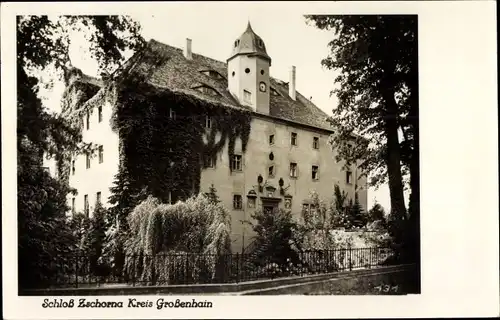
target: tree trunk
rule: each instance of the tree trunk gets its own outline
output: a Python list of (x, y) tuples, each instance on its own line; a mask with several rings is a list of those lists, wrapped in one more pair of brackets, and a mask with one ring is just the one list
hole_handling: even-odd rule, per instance
[(393, 97), (389, 96), (385, 99), (387, 111), (384, 121), (385, 123), (385, 135), (387, 139), (387, 149), (386, 162), (388, 174), (389, 186), (391, 205), (391, 216), (397, 220), (403, 220), (406, 214), (406, 210), (404, 200), (403, 186), (401, 168), (401, 158), (398, 134), (398, 124), (397, 120), (398, 118), (397, 107)]

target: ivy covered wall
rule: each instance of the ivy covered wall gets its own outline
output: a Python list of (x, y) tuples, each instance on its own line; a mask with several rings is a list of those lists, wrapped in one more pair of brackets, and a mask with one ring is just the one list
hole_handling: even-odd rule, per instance
[[(184, 199), (200, 191), (200, 178), (205, 158), (215, 159), (218, 153), (222, 152), (227, 142), (229, 156), (233, 153), (236, 139), (241, 138), (243, 152), (245, 152), (250, 133), (251, 112), (246, 110), (225, 107), (207, 102), (186, 94), (163, 89), (158, 89), (150, 85), (139, 76), (133, 75), (116, 84), (116, 100), (111, 121), (112, 128), (120, 136), (120, 156), (119, 169), (112, 190), (111, 203), (115, 205), (116, 212), (123, 220), (137, 203), (149, 195), (157, 198), (164, 202), (171, 200)], [(210, 132), (205, 129), (206, 115), (214, 119)]]

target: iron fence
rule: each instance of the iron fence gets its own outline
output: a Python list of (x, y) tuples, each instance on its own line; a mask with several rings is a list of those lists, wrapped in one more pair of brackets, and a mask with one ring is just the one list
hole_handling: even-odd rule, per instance
[(273, 279), (283, 277), (330, 273), (365, 268), (371, 268), (390, 263), (390, 258), (395, 254), (393, 250), (388, 248), (351, 248), (319, 251), (309, 251), (289, 254), (283, 257), (271, 256), (258, 257), (255, 253), (215, 255), (192, 253), (165, 253), (153, 255), (127, 255), (120, 258), (114, 257), (103, 257), (96, 259), (86, 256), (76, 255), (63, 257), (66, 264), (65, 271), (52, 281), (51, 287), (84, 287), (111, 286), (115, 284), (135, 286), (189, 284), (214, 284), (235, 283), (265, 279)]

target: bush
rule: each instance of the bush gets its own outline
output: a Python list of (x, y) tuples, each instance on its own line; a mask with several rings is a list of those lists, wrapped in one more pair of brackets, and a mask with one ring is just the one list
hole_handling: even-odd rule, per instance
[(290, 210), (277, 209), (272, 212), (264, 212), (260, 210), (255, 211), (251, 216), (255, 221), (250, 223), (256, 235), (255, 240), (256, 244), (254, 252), (250, 253), (254, 264), (261, 266), (271, 263), (275, 263), (279, 265), (284, 265), (289, 258), (296, 259), (296, 254), (292, 249), (293, 237), (294, 231), (297, 226), (294, 222)]
[[(220, 203), (211, 202), (205, 195), (200, 195), (192, 197), (183, 202), (180, 201), (173, 205), (160, 203), (156, 198), (149, 197), (134, 208), (128, 219), (129, 232), (125, 244), (125, 272), (140, 281), (159, 281), (170, 283), (172, 279), (172, 274), (175, 270), (174, 265), (190, 274), (190, 278), (196, 279), (200, 272), (208, 268), (211, 278), (216, 277), (216, 267), (219, 257), (230, 251), (230, 216), (228, 210)], [(191, 272), (188, 272), (184, 265), (176, 259), (182, 255), (184, 260), (192, 266)], [(160, 267), (160, 261), (169, 263), (168, 267)], [(191, 256), (187, 253), (196, 253)], [(171, 259), (166, 261), (161, 258)]]

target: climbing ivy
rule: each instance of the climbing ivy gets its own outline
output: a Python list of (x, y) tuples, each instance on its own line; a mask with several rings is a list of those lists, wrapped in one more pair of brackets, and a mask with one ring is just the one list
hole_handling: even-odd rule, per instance
[[(251, 112), (247, 110), (228, 107), (208, 102), (187, 94), (164, 89), (159, 89), (149, 84), (142, 75), (133, 73), (116, 83), (116, 96), (111, 123), (112, 129), (120, 136), (120, 156), (119, 169), (112, 191), (110, 202), (120, 209), (117, 213), (122, 221), (126, 217), (133, 207), (150, 195), (164, 203), (170, 200), (185, 199), (200, 192), (200, 177), (206, 158), (216, 159), (217, 155), (221, 153), (227, 141), (229, 157), (233, 154), (237, 137), (242, 140), (242, 152), (245, 152), (250, 132)], [(212, 125), (210, 129), (205, 128), (206, 115), (212, 117)], [(171, 117), (174, 111), (175, 117)]]

